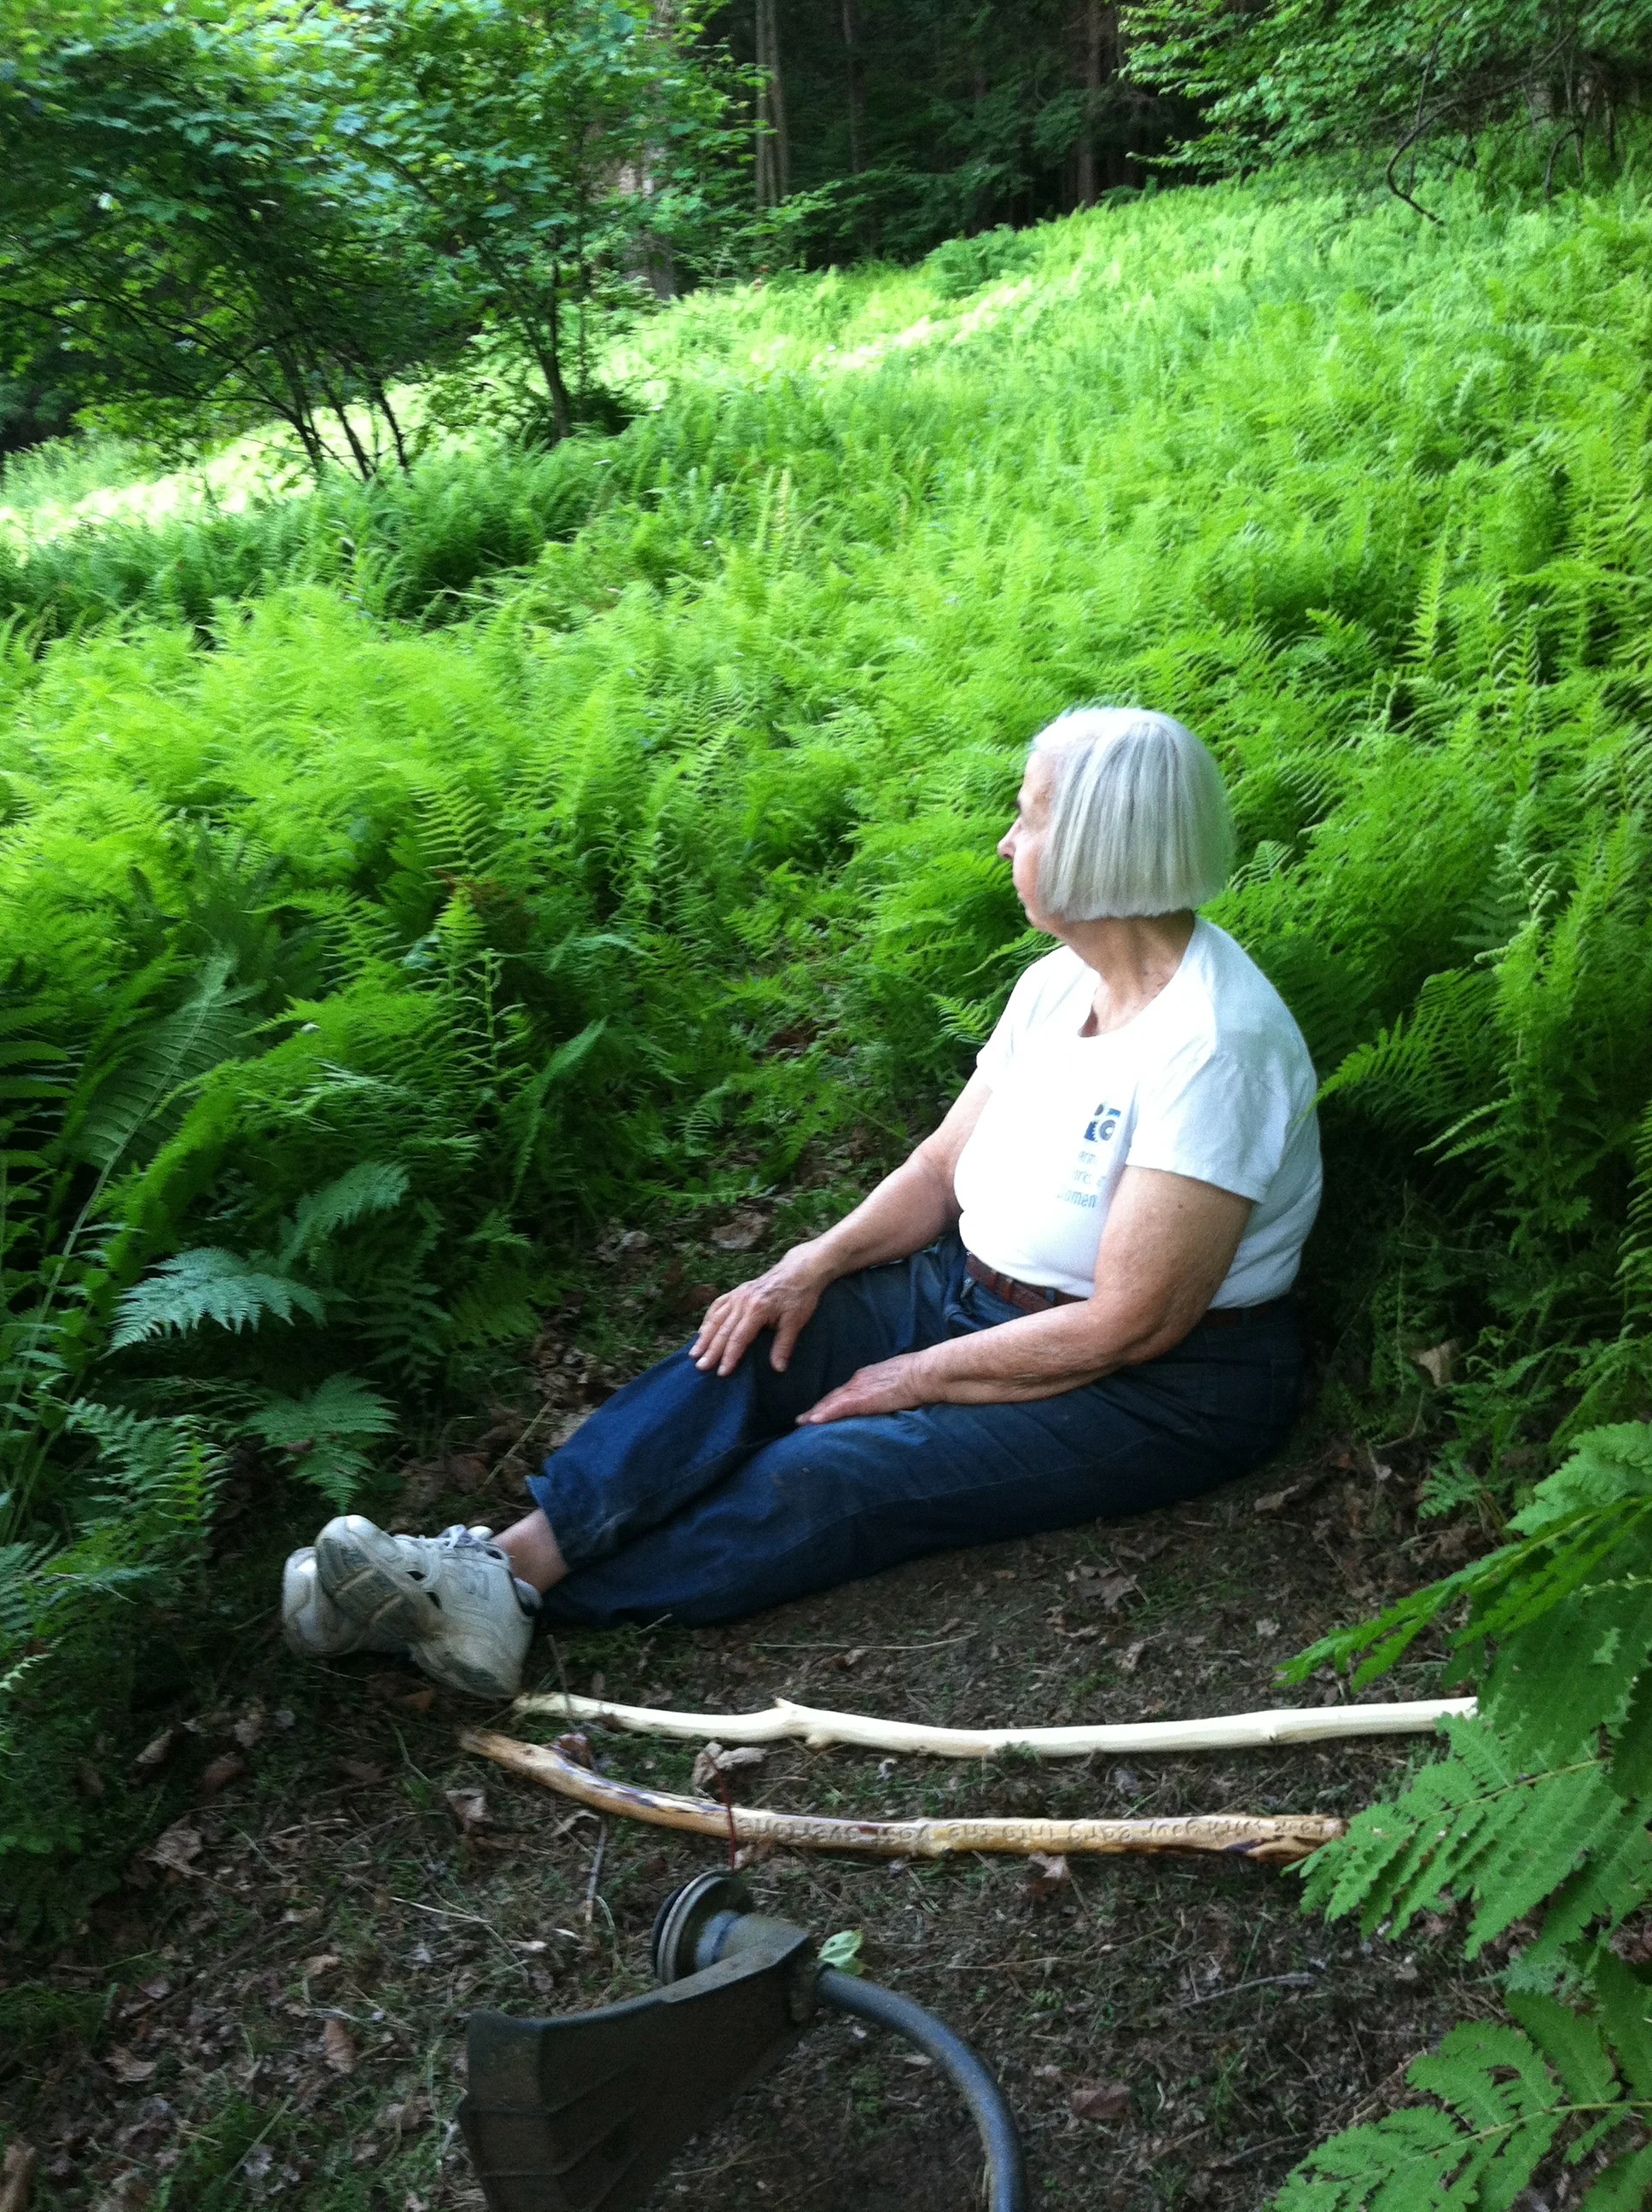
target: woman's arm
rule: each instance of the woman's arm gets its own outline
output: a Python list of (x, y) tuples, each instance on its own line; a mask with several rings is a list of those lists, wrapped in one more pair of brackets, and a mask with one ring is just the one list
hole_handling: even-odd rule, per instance
[(720, 1297), (708, 1309), (690, 1350), (700, 1369), (730, 1374), (761, 1328), (775, 1329), (770, 1364), (783, 1371), (799, 1335), (829, 1283), (859, 1268), (907, 1256), (931, 1243), (956, 1224), (959, 1212), (953, 1186), (957, 1160), (990, 1096), (990, 1085), (978, 1073), (961, 1093), (940, 1126), (853, 1212), (820, 1237), (795, 1246), (767, 1273)]
[(1161, 1355), (1181, 1340), (1201, 1317), (1232, 1264), (1253, 1202), (1195, 1179), (1157, 1170), (1128, 1168), (1120, 1179), (1098, 1250), (1095, 1292), (1088, 1301), (1058, 1307), (864, 1369), (799, 1418), (808, 1425), (930, 1404), (1023, 1401), (1054, 1395)]

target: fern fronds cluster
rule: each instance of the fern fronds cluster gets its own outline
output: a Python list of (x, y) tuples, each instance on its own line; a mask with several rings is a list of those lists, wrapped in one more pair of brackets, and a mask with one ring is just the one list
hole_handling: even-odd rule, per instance
[(1312, 2154), (1278, 2199), (1282, 2212), (1419, 2211), (1450, 2203), (1509, 2206), (1558, 2145), (1575, 2165), (1614, 2135), (1621, 2146), (1583, 2201), (1597, 2212), (1645, 2203), (1652, 2172), (1652, 1978), (1626, 1965), (1612, 1947), (1615, 1932), (1652, 1897), (1652, 1429), (1637, 1423), (1591, 1431), (1511, 1524), (1513, 1541), (1461, 1572), (1415, 1594), (1375, 1621), (1326, 1640), (1291, 1663), (1296, 1675), (1322, 1658), (1358, 1662), (1356, 1682), (1382, 1672), (1427, 1624), (1467, 1611), (1453, 1636), (1454, 1671), (1479, 1673), (1479, 1716), (1449, 1723), (1445, 1755), (1423, 1768), (1397, 1799), (1357, 1814), (1343, 1841), (1315, 1856), (1305, 1874), (1309, 1906), (1399, 1934), (1418, 1911), (1464, 1905), (1467, 1955), (1526, 1921), (1537, 1925), (1503, 1975), (1511, 2026), (1461, 2026), (1408, 2072), (1410, 2087), (1430, 2100), (1335, 2138)]

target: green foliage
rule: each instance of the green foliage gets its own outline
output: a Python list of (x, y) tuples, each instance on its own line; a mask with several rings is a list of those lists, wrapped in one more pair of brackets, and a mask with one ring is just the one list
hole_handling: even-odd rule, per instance
[[(1305, 2160), (1274, 2201), (1280, 2212), (1435, 2212), (1435, 2208), (1472, 2203), (1487, 2212), (1509, 2212), (1542, 2160), (1567, 2134), (1566, 2161), (1575, 2165), (1626, 2128), (1652, 2120), (1652, 1990), (1614, 1958), (1598, 1977), (1594, 2008), (1585, 2014), (1533, 1993), (1509, 1997), (1519, 2027), (1479, 2022), (1451, 2030), (1434, 2054), (1414, 2062), (1406, 2076), (1411, 2087), (1432, 2100), (1334, 2137)], [(1652, 2148), (1643, 2144), (1609, 2159), (1581, 2202), (1591, 2212), (1635, 2212), (1652, 2186)]]
[(72, 10), (54, 37), (36, 32), (0, 76), (0, 125), (9, 155), (8, 192), (0, 210), (0, 301), (7, 325), (0, 368), (37, 376), (43, 351), (77, 356), (82, 388), (112, 425), (188, 444), (278, 417), (318, 476), (335, 456), (367, 479), (386, 461), (405, 469), (420, 442), (391, 387), (400, 374), (454, 366), (476, 335), (504, 329), (538, 372), (548, 436), (565, 437), (574, 426), (561, 316), (571, 302), (583, 362), (588, 317), (616, 296), (641, 297), (636, 261), (651, 241), (686, 246), (707, 212), (701, 178), (723, 145), (721, 93), (695, 48), (698, 22), (634, 0), (572, 0), (547, 11), (508, 0), (396, 0), (372, 11), (274, 1), (238, 14), (172, 6), (134, 16)]
[(1647, 79), (1652, 8), (1637, 0), (1278, 0), (1237, 9), (1226, 0), (1136, 0), (1123, 9), (1133, 80), (1200, 100), (1207, 129), (1178, 155), (1208, 169), (1228, 170), (1327, 148), (1382, 150), (1396, 190), (1399, 162), (1435, 141), (1454, 141), (1466, 159), (1493, 150), (1475, 142), (1498, 131), (1537, 153), (1546, 186), (1562, 153), (1574, 151), (1581, 174), (1591, 132), (1613, 149), (1619, 114), (1634, 109)]
[(326, 140), (326, 101), (308, 72), (271, 66), (270, 23), (168, 10), (116, 20), (69, 21), (0, 77), (0, 122), (9, 152), (8, 191), (0, 217), (0, 297), (20, 367), (46, 341), (85, 360), (93, 393), (131, 418), (142, 404), (151, 428), (185, 437), (276, 416), (288, 424), (315, 466), (324, 459), (321, 417), (329, 416), (364, 475), (374, 463), (350, 408), (366, 403), (379, 430), (400, 437), (385, 385), (404, 363), (434, 356), (462, 333), (462, 301), (438, 264), (416, 265), (382, 165), (339, 160)]
[[(620, 436), (560, 447), (523, 512), (516, 565), (439, 626), (397, 621), (368, 517), (354, 555), (264, 592), (251, 547), (276, 509), (191, 539), (205, 628), (128, 618), (0, 659), (0, 1073), (8, 1541), (33, 1560), (88, 1540), (105, 1492), (88, 1406), (139, 1424), (187, 1413), (203, 1441), (244, 1434), (341, 1499), (378, 1434), (370, 1404), (429, 1407), (527, 1335), (579, 1224), (622, 1214), (665, 1222), (780, 1179), (820, 1138), (865, 1124), (893, 1147), (956, 1086), (1034, 941), (993, 854), (1029, 732), (1075, 697), (1143, 698), (1175, 708), (1216, 747), (1234, 787), (1242, 860), (1213, 916), (1251, 947), (1295, 1006), (1324, 1075), (1330, 1206), (1311, 1281), (1327, 1318), (1393, 1387), (1421, 1346), (1459, 1340), (1457, 1493), (1509, 1502), (1508, 1451), (1541, 1468), (1551, 1433), (1645, 1411), (1652, 1044), (1643, 703), (1652, 230), (1635, 191), (1525, 211), (1497, 210), (1459, 183), (1449, 246), (1389, 201), (1224, 187), (1121, 205), (936, 264), (701, 294), (634, 335), (614, 372), (647, 406)], [(525, 463), (483, 447), (409, 478), (404, 544)]]
[(709, 10), (710, 25), (742, 64), (757, 61), (759, 16), (767, 12), (775, 40), (761, 40), (766, 65), (780, 69), (786, 122), (783, 162), (791, 195), (770, 213), (774, 242), (818, 265), (874, 252), (902, 261), (919, 258), (942, 241), (1060, 216), (1108, 191), (1141, 185), (1148, 161), (1193, 118), (1187, 103), (1124, 78), (1118, 9), (1098, 0), (979, 0), (965, 12), (938, 0), (853, 0), (827, 9), (814, 0), (774, 0), (765, 12), (745, 4)]
[[(1576, 2164), (1631, 2119), (1652, 2120), (1652, 1982), (1628, 1968), (1611, 1947), (1614, 1931), (1644, 1907), (1652, 1877), (1652, 1425), (1625, 1425), (1591, 1432), (1512, 1522), (1515, 1542), (1394, 1606), (1378, 1620), (1327, 1639), (1292, 1663), (1297, 1677), (1321, 1659), (1361, 1660), (1357, 1682), (1388, 1667), (1425, 1626), (1467, 1609), (1453, 1635), (1454, 1671), (1479, 1670), (1479, 1715), (1448, 1723), (1449, 1750), (1391, 1802), (1367, 1808), (1307, 1869), (1307, 1904), (1398, 1935), (1418, 1912), (1467, 1904), (1467, 1955), (1527, 1922), (1537, 1929), (1506, 1972), (1507, 2006), (1519, 2027), (1462, 2026), (1408, 2072), (1410, 2087), (1433, 2100), (1337, 2137), (1311, 2154), (1278, 2200), (1284, 2212), (1325, 2212), (1365, 2205), (1400, 2212), (1459, 2202), (1508, 2207), (1558, 2142)], [(1630, 2145), (1604, 2169), (1585, 2202), (1599, 2208), (1644, 2203), (1652, 2158)]]
[[(0, 610), (18, 618), (33, 646), (125, 611), (191, 625), (205, 636), (216, 632), (227, 602), (256, 599), (288, 583), (331, 582), (383, 617), (445, 623), (473, 611), (479, 587), (499, 571), (530, 565), (548, 542), (570, 536), (610, 500), (634, 489), (597, 440), (579, 436), (552, 451), (526, 450), (491, 435), (428, 453), (406, 472), (379, 476), (365, 485), (336, 471), (304, 492), (261, 486), (244, 505), (209, 504), (155, 521), (97, 516), (49, 529), (0, 530)], [(27, 494), (29, 471), (21, 471), (20, 509)], [(1, 487), (10, 495), (11, 470)]]

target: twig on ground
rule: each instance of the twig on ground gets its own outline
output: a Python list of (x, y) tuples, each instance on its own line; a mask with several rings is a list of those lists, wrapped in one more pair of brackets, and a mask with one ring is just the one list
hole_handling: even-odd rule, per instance
[(1309, 1987), (1315, 1985), (1320, 1977), (1311, 1972), (1297, 1971), (1256, 1978), (1239, 1982), (1183, 2001), (1171, 2008), (1175, 2011), (1182, 2012), (1249, 1990), (1269, 1986)]
[(598, 1896), (598, 1890), (608, 1837), (607, 1822), (599, 1819), (598, 1836), (586, 1887), (584, 1907), (586, 1938), (588, 1947), (594, 1948), (594, 1914)]

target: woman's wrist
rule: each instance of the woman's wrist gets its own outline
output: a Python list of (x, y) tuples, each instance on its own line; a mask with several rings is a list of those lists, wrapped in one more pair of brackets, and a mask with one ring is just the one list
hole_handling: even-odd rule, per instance
[(788, 1249), (781, 1263), (791, 1273), (811, 1285), (817, 1291), (823, 1291), (850, 1268), (835, 1262), (828, 1249), (831, 1235), (829, 1231), (821, 1237), (805, 1240)]

